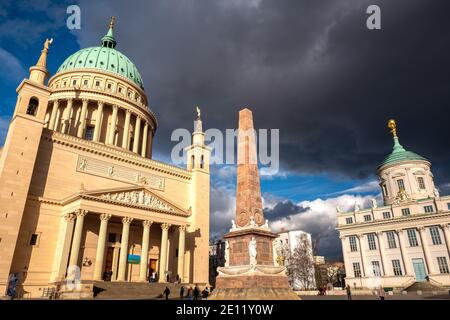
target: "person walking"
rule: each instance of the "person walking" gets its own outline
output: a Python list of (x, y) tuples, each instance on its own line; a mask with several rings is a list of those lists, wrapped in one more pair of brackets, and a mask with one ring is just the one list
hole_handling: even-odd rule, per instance
[(187, 294), (188, 300), (192, 300), (193, 298), (193, 291), (192, 287), (189, 287)]
[(385, 292), (383, 287), (382, 286), (381, 284), (378, 289), (378, 293), (379, 299), (380, 301), (384, 301), (385, 299)]
[(209, 295), (210, 291), (209, 293), (209, 289), (207, 286), (202, 292), (202, 299), (205, 298), (203, 299), (207, 299)]
[(348, 300), (352, 300), (352, 295), (350, 286), (347, 284), (347, 286), (345, 287)]
[(196, 285), (193, 292), (193, 296), (194, 300), (198, 300), (198, 299), (200, 292), (197, 286)]
[(170, 294), (170, 290), (167, 286), (166, 289), (164, 291), (165, 298), (167, 301)]
[(181, 286), (180, 291), (180, 300), (183, 300), (184, 296), (184, 290), (185, 290), (184, 286)]

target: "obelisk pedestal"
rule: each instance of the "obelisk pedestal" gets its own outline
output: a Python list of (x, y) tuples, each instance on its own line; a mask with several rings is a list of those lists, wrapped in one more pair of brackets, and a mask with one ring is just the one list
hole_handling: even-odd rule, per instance
[(274, 265), (272, 241), (279, 236), (272, 232), (263, 214), (256, 150), (256, 141), (252, 113), (248, 108), (239, 111), (238, 154), (236, 200), (236, 220), (232, 221), (231, 231), (223, 236), (226, 242), (226, 266), (217, 268), (216, 286), (209, 299), (218, 300), (295, 300), (300, 299), (289, 286), (288, 280), (284, 266), (278, 266)]

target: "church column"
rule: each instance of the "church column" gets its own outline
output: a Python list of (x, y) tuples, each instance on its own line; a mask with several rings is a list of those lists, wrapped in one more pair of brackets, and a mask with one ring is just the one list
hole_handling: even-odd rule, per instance
[(444, 233), (445, 242), (447, 247), (447, 249), (450, 255), (450, 224), (446, 223), (448, 224), (441, 224), (440, 226), (442, 229)]
[(74, 222), (77, 216), (73, 213), (65, 213), (61, 220), (58, 239), (56, 245), (55, 256), (53, 264), (52, 276), (51, 277), (51, 282), (54, 282), (63, 280), (66, 272), (67, 264), (69, 257), (70, 246), (74, 227)]
[(142, 157), (146, 157), (146, 152), (148, 136), (148, 123), (149, 122), (145, 121), (143, 133), (143, 139), (142, 144), (141, 155)]
[(125, 281), (126, 272), (128, 255), (128, 249), (129, 233), (130, 225), (133, 219), (133, 218), (128, 217), (124, 217), (122, 220), (123, 225), (122, 232), (121, 245), (120, 249), (119, 266), (117, 280), (118, 281)]
[(103, 263), (104, 261), (105, 250), (107, 231), (108, 220), (111, 218), (111, 214), (100, 214), (100, 226), (97, 246), (94, 273), (94, 280), (102, 280)]
[(130, 110), (126, 110), (125, 122), (124, 127), (123, 137), (122, 144), (122, 148), (127, 149), (129, 148), (128, 143), (129, 145), (129, 138), (130, 124), (131, 112)]
[(59, 103), (58, 99), (53, 101), (53, 106), (49, 123), (48, 129), (53, 130), (55, 130), (55, 126), (57, 114)]
[(433, 274), (434, 272), (435, 271), (431, 269), (432, 263), (432, 256), (429, 249), (429, 245), (426, 242), (426, 230), (428, 230), (424, 227), (418, 227), (418, 230), (420, 235), (420, 239), (422, 247), (423, 253), (424, 251), (425, 262), (428, 272), (428, 274)]
[(383, 232), (377, 232), (378, 245), (381, 259), (382, 276), (386, 276), (387, 274), (387, 265), (385, 253), (384, 249)]
[(179, 225), (179, 235), (178, 256), (178, 275), (182, 281), (180, 282), (184, 282), (184, 268), (185, 248), (185, 237), (186, 227), (185, 225), (181, 225), (180, 227)]
[(82, 99), (82, 105), (80, 117), (80, 124), (77, 131), (77, 137), (79, 138), (83, 138), (84, 133), (86, 125), (86, 117), (88, 104), (89, 100), (87, 99)]
[(148, 254), (149, 248), (150, 232), (150, 228), (153, 222), (147, 220), (142, 222), (143, 226), (143, 233), (142, 240), (141, 255), (140, 270), (139, 281), (144, 282), (148, 280), (147, 276), (148, 264)]
[(67, 134), (69, 130), (70, 124), (70, 115), (71, 115), (73, 99), (69, 98), (67, 101), (67, 104), (65, 110), (64, 108), (62, 126), (61, 132), (65, 134)]
[(134, 133), (134, 139), (133, 148), (133, 152), (138, 153), (140, 136), (140, 130), (141, 118), (138, 116), (136, 116), (136, 121)]
[(113, 145), (114, 143), (115, 134), (116, 130), (116, 126), (118, 111), (118, 107), (117, 105), (113, 105), (112, 108), (113, 109), (111, 121), (110, 125), (109, 136), (107, 140), (107, 144)]
[(103, 113), (103, 107), (104, 103), (102, 101), (98, 101), (98, 105), (96, 117), (95, 127), (94, 132), (93, 141), (98, 142), (100, 138), (101, 129), (101, 125)]
[(406, 248), (404, 238), (404, 230), (400, 229), (399, 228), (396, 232), (398, 236), (400, 247), (401, 256), (403, 261), (403, 263), (405, 270), (406, 275), (412, 275), (414, 274), (411, 268), (411, 267), (406, 250)]
[(167, 255), (168, 235), (168, 231), (170, 227), (170, 224), (164, 223), (162, 224), (161, 225), (162, 232), (161, 241), (160, 253), (159, 270), (159, 282), (166, 282), (166, 278), (165, 274), (167, 261)]
[(153, 129), (151, 126), (150, 129), (148, 133), (147, 140), (147, 152), (146, 157), (150, 159), (151, 159), (152, 155), (152, 151), (153, 135)]
[(77, 218), (76, 219), (75, 228), (73, 237), (69, 263), (70, 266), (77, 266), (78, 264), (79, 253), (81, 244), (82, 231), (83, 231), (84, 218), (86, 215), (88, 211), (80, 209), (76, 211)]

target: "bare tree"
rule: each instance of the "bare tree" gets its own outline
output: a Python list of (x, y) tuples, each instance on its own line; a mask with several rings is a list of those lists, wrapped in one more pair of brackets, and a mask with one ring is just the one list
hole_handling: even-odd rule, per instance
[(288, 258), (286, 264), (288, 276), (292, 285), (295, 287), (299, 284), (299, 286), (305, 289), (309, 289), (314, 287), (314, 268), (312, 252), (312, 247), (310, 242), (307, 237), (303, 235), (297, 238), (297, 243), (294, 249)]

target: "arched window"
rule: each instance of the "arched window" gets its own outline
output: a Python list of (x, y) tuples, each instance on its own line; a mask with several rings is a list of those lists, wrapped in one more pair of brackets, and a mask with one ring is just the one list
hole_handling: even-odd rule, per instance
[(31, 97), (26, 112), (26, 114), (34, 116), (36, 115), (37, 110), (39, 103), (38, 99), (34, 97)]
[(193, 154), (191, 157), (191, 168), (192, 170), (195, 166), (195, 157)]
[(204, 155), (201, 155), (201, 157), (200, 168), (203, 169), (204, 167)]

